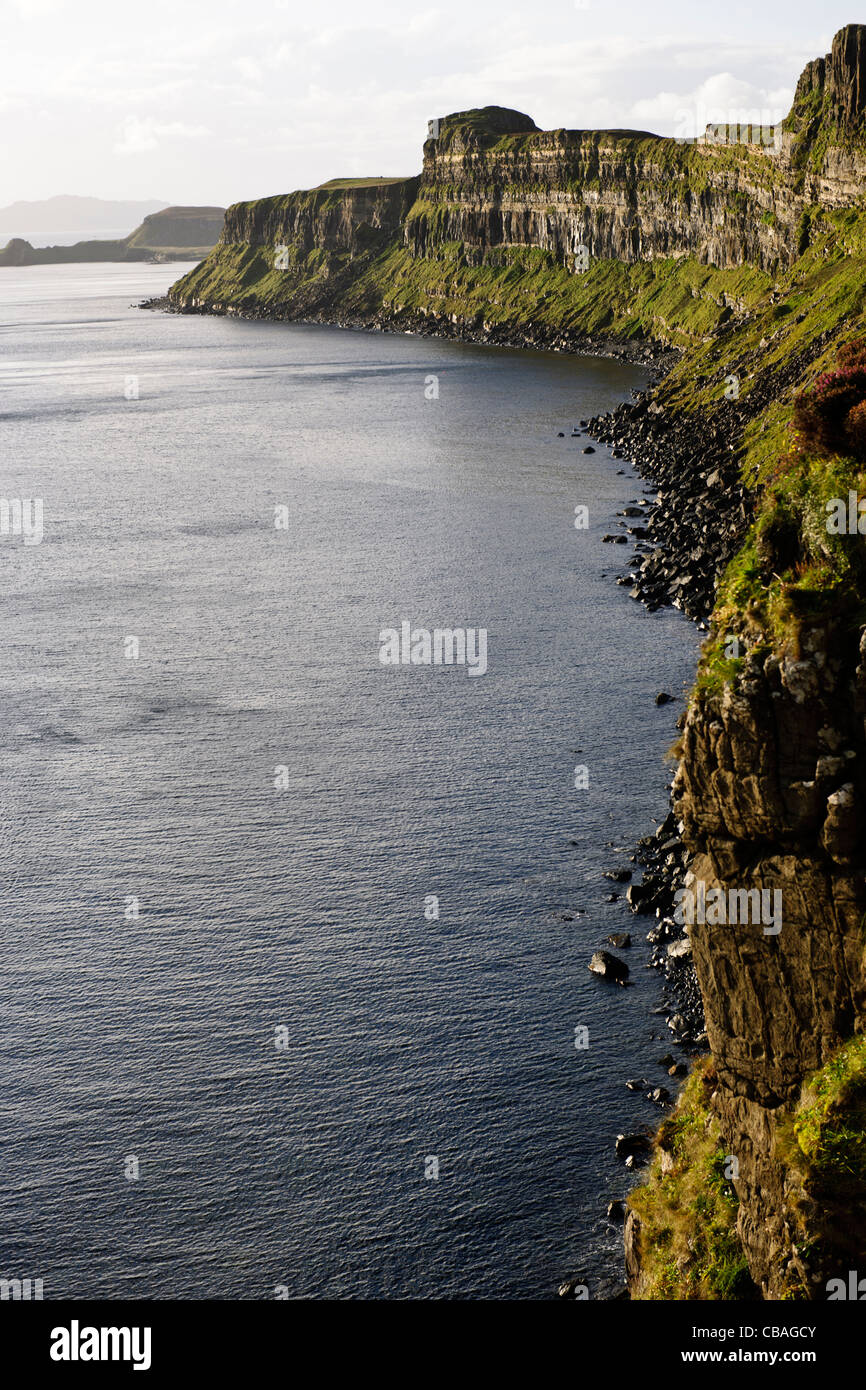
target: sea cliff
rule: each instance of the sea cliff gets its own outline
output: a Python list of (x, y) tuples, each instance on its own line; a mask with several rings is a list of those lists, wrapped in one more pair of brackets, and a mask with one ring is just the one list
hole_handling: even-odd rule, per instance
[[(817, 1298), (866, 1256), (866, 842), (863, 816), (866, 793), (866, 573), (856, 503), (866, 490), (866, 315), (866, 27), (851, 24), (801, 74), (791, 112), (772, 132), (724, 132), (721, 138), (689, 143), (628, 131), (539, 131), (528, 116), (495, 107), (444, 117), (426, 142), (420, 178), (344, 182), (229, 208), (219, 243), (169, 294), (175, 310), (304, 319), (566, 349), (615, 352), (658, 362), (664, 378), (642, 401), (593, 424), (594, 431), (659, 484), (648, 524), (652, 553), (632, 556), (624, 582), (648, 604), (674, 603), (709, 625), (697, 681), (682, 722), (673, 808), (688, 884), (721, 894), (780, 894), (779, 929), (754, 920), (686, 922), (686, 938), (702, 993), (709, 1049), (656, 1138), (647, 1180), (633, 1195), (625, 1230), (629, 1286), (633, 1298)], [(854, 531), (831, 533), (826, 523), (833, 501), (854, 496)]]

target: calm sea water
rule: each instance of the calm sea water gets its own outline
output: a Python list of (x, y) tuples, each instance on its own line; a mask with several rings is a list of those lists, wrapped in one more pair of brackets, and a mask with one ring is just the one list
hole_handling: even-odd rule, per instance
[[(639, 933), (630, 957), (635, 988), (618, 990), (588, 974), (588, 959), (610, 931), (636, 926), (603, 877), (666, 810), (666, 752), (680, 706), (655, 707), (658, 689), (681, 693), (694, 667), (696, 632), (678, 613), (647, 613), (612, 582), (624, 549), (600, 541), (642, 486), (601, 448), (587, 456), (571, 425), (629, 396), (644, 374), (619, 363), (312, 327), (168, 316), (131, 307), (170, 284), (182, 267), (96, 265), (0, 271), (2, 496), (43, 498), (43, 543), (1, 535), (3, 901), (0, 1276), (43, 1278), (46, 1297), (270, 1299), (281, 1285), (294, 1297), (551, 1298), (563, 1276), (582, 1275), (597, 1297), (620, 1272), (621, 1232), (605, 1222), (604, 1205), (632, 1181), (612, 1156), (615, 1133), (658, 1116), (623, 1084), (632, 1075), (662, 1079), (650, 1011), (661, 993)], [(381, 665), (380, 629), (413, 626), (487, 628), (489, 670)], [(589, 530), (573, 527), (578, 504), (590, 506)], [(575, 765), (588, 766), (589, 789), (574, 789)], [(579, 1026), (589, 1028), (589, 1050), (574, 1048)]]

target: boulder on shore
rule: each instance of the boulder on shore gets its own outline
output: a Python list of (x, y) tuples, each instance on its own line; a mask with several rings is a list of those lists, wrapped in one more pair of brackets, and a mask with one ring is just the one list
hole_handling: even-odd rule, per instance
[(638, 1132), (627, 1135), (623, 1134), (618, 1135), (616, 1139), (615, 1151), (617, 1156), (624, 1159), (630, 1157), (644, 1158), (650, 1151), (652, 1146), (650, 1137), (645, 1133)]
[(631, 936), (629, 932), (618, 933), (610, 934), (607, 938), (608, 943), (620, 949), (626, 949), (631, 947), (632, 941)]
[(589, 964), (590, 971), (619, 984), (625, 984), (629, 976), (629, 968), (626, 963), (605, 950), (601, 950), (594, 953)]

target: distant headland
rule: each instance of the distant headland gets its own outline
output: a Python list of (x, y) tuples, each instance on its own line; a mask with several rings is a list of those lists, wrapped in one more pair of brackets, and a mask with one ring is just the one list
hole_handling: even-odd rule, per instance
[(222, 230), (224, 209), (217, 207), (173, 206), (146, 215), (141, 223), (126, 238), (109, 240), (84, 240), (68, 246), (62, 245), (35, 247), (26, 239), (18, 237), (12, 238), (0, 252), (0, 266), (14, 266), (90, 262), (190, 261), (203, 259), (215, 245)]

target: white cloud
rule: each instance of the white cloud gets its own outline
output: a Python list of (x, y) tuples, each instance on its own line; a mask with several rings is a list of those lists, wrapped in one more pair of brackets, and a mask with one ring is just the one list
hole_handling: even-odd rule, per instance
[(243, 56), (235, 59), (233, 65), (244, 80), (252, 82), (260, 82), (263, 76), (262, 69), (258, 62), (251, 58)]
[(9, 0), (10, 7), (19, 14), (21, 18), (26, 19), (39, 18), (47, 14), (58, 12), (64, 0)]
[(164, 139), (193, 139), (200, 138), (210, 133), (207, 127), (189, 125), (179, 121), (160, 123), (150, 116), (143, 119), (135, 117), (128, 117), (120, 125), (120, 137), (114, 144), (114, 151), (121, 154), (132, 154), (155, 150)]
[(691, 139), (702, 133), (709, 123), (774, 125), (788, 113), (793, 96), (793, 89), (767, 89), (739, 79), (729, 72), (714, 74), (689, 92), (664, 91), (651, 98), (637, 100), (630, 110), (638, 123), (659, 128), (660, 132)]
[[(267, 0), (258, 8), (243, 0), (151, 0), (147, 23), (112, 0), (65, 0), (46, 22), (22, 23), (56, 5), (56, 0), (0, 0), (7, 23), (0, 51), (0, 101), (23, 105), (31, 114), (4, 152), (4, 185), (11, 196), (42, 197), (74, 183), (113, 196), (151, 196), (141, 181), (158, 177), (158, 192), (179, 202), (227, 202), (319, 183), (342, 172), (417, 173), (428, 117), (489, 103), (518, 107), (546, 128), (636, 127), (673, 135), (686, 110), (698, 120), (709, 108), (785, 109), (803, 63), (827, 47), (807, 0), (769, 0), (747, 27), (683, 0), (661, 0), (648, 10), (644, 0), (593, 0), (587, 9), (571, 0), (534, 0), (531, 9), (506, 0), (423, 0), (415, 13), (402, 1), (319, 0), (305, 11), (296, 0)], [(112, 158), (130, 154), (150, 157), (142, 161)]]

